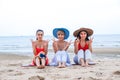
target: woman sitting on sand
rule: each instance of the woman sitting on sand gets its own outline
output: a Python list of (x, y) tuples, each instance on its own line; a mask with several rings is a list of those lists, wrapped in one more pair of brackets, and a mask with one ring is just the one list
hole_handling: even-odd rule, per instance
[(34, 65), (37, 65), (37, 68), (40, 69), (45, 68), (45, 65), (48, 65), (48, 60), (47, 56), (48, 48), (48, 42), (49, 41), (43, 40), (43, 36), (44, 34), (43, 30), (38, 29), (36, 32), (36, 41), (32, 41), (34, 40), (30, 41), (32, 42), (32, 46), (34, 55), (33, 62)]
[(50, 65), (58, 66), (60, 68), (64, 68), (69, 65), (70, 65), (70, 61), (69, 56), (67, 52), (67, 50), (70, 44), (71, 44), (71, 40), (70, 42), (65, 41), (65, 38), (66, 40), (69, 36), (69, 31), (67, 29), (63, 28), (55, 28), (53, 31), (54, 38), (55, 37), (59, 40), (54, 41), (56, 40), (53, 40), (53, 47), (55, 54), (54, 58), (53, 59), (51, 64)]
[(82, 67), (89, 66), (89, 62), (91, 61), (92, 57), (91, 55), (92, 51), (92, 42), (93, 38), (89, 38), (91, 39), (87, 38), (93, 34), (93, 30), (88, 28), (81, 28), (77, 30), (72, 34), (76, 37), (78, 38), (74, 41), (74, 50), (75, 54), (76, 54), (74, 58), (74, 62), (77, 64), (81, 64)]

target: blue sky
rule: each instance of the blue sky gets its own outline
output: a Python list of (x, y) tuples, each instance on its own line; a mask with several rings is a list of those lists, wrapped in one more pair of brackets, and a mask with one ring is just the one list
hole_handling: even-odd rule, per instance
[(72, 35), (73, 31), (80, 28), (81, 27), (86, 27), (91, 28), (94, 30), (94, 34), (120, 34), (120, 0), (0, 0), (0, 36), (19, 36), (30, 35), (34, 35), (37, 29), (43, 29), (45, 33), (45, 35), (52, 35), (52, 30), (56, 27), (64, 27), (70, 30), (70, 34)]

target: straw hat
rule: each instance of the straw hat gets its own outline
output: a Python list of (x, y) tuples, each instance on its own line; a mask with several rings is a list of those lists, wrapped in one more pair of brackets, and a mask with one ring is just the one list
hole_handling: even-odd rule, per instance
[(86, 31), (89, 37), (90, 36), (93, 34), (93, 30), (89, 28), (81, 28), (79, 29), (75, 31), (74, 32), (73, 34), (76, 38), (78, 34), (78, 33), (82, 31)]
[(57, 38), (58, 38), (57, 35), (58, 30), (59, 31), (63, 31), (65, 35), (64, 38), (65, 39), (67, 39), (69, 36), (69, 31), (65, 28), (55, 28), (53, 31), (53, 36)]

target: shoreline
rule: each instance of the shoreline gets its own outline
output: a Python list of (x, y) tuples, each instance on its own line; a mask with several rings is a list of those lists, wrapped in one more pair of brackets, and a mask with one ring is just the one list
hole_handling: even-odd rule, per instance
[[(15, 59), (29, 59), (33, 57), (33, 53), (31, 52), (32, 53), (28, 54), (30, 52), (17, 52), (19, 53), (15, 52), (0, 52), (0, 60), (9, 59), (14, 60)], [(120, 49), (118, 48), (94, 48), (92, 54), (98, 56), (99, 58), (99, 55), (103, 55), (104, 58), (104, 55), (109, 55), (107, 54), (112, 55), (120, 55)], [(73, 57), (74, 53), (73, 49), (68, 49), (68, 53), (70, 54), (70, 58), (71, 57)], [(48, 54), (48, 56), (54, 56), (54, 53), (52, 49), (47, 50), (49, 51)], [(22, 53), (22, 54), (21, 55), (21, 53)], [(27, 53), (27, 54), (26, 55), (26, 53)], [(73, 56), (71, 56), (71, 55), (72, 55)], [(8, 58), (8, 56), (9, 56), (9, 57)], [(13, 57), (14, 57), (14, 58), (13, 59)], [(16, 58), (16, 57), (17, 57), (18, 58)]]
[(93, 51), (93, 53), (115, 53), (120, 54), (120, 48), (94, 48)]

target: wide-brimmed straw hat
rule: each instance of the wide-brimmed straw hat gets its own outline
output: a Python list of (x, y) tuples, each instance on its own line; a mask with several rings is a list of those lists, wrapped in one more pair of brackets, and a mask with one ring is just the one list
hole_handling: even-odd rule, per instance
[(81, 28), (75, 31), (74, 32), (73, 34), (76, 38), (77, 36), (79, 33), (79, 32), (84, 31), (86, 31), (89, 37), (90, 36), (93, 34), (93, 30), (89, 28)]
[(58, 30), (59, 31), (63, 31), (65, 35), (64, 38), (65, 39), (67, 39), (69, 37), (69, 33), (68, 29), (64, 28), (56, 28), (54, 29), (53, 30), (53, 36), (57, 38), (58, 38), (57, 35)]

